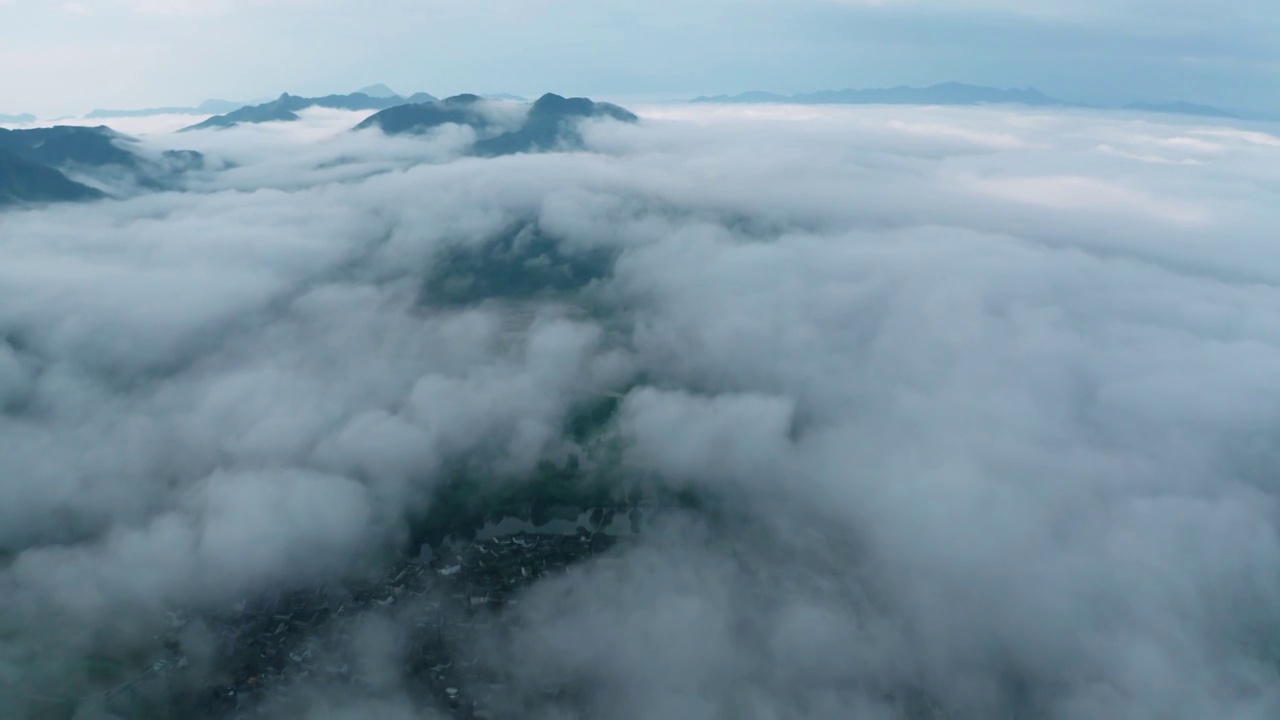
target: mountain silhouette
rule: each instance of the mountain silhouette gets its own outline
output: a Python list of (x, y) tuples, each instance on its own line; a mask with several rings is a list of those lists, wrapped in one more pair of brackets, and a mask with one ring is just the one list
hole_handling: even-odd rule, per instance
[(523, 126), (518, 130), (477, 142), (474, 149), (475, 155), (492, 156), (552, 150), (559, 146), (574, 148), (582, 148), (583, 142), (577, 128), (577, 121), (588, 118), (609, 118), (624, 122), (636, 122), (638, 117), (625, 109), (609, 103), (598, 103), (585, 98), (566, 98), (549, 92), (533, 103)]
[(0, 129), (0, 148), (32, 162), (56, 167), (74, 165), (86, 167), (99, 167), (107, 165), (117, 165), (129, 168), (137, 167), (138, 157), (122, 147), (120, 143), (131, 140), (107, 127), (54, 126), (54, 127), (22, 130)]
[(4, 123), (17, 124), (34, 122), (38, 119), (36, 116), (28, 113), (21, 114), (11, 115), (0, 114), (0, 123)]
[(69, 179), (61, 172), (46, 165), (31, 161), (8, 150), (0, 148), (0, 207), (18, 204), (92, 200), (105, 196), (100, 191)]
[[(589, 118), (608, 118), (625, 122), (637, 122), (638, 116), (616, 105), (596, 102), (586, 98), (567, 98), (549, 92), (529, 106), (525, 119), (518, 129), (477, 140), (472, 149), (472, 155), (493, 156), (582, 147), (582, 139), (577, 130), (577, 122)], [(494, 124), (486, 114), (486, 103), (507, 101), (489, 101), (476, 95), (466, 94), (435, 102), (398, 106), (377, 113), (356, 126), (356, 131), (375, 127), (390, 135), (423, 133), (446, 124), (460, 124), (472, 127), (482, 136), (493, 130)]]
[(210, 118), (202, 122), (183, 129), (182, 131), (231, 127), (243, 123), (288, 122), (299, 120), (298, 112), (313, 107), (352, 110), (380, 110), (404, 104), (411, 101), (428, 102), (436, 99), (425, 93), (420, 93), (406, 99), (397, 95), (386, 97), (376, 97), (361, 93), (308, 98), (285, 93), (272, 102), (243, 107), (227, 113)]
[(390, 135), (423, 133), (445, 124), (464, 124), (482, 131), (491, 124), (478, 110), (477, 104), (482, 100), (478, 95), (464, 94), (433, 102), (406, 104), (392, 107), (377, 113), (358, 124), (354, 129), (361, 130), (376, 127)]
[(353, 94), (362, 94), (376, 98), (396, 98), (401, 96), (386, 85), (379, 83), (359, 89)]
[(100, 191), (69, 179), (65, 173), (72, 170), (78, 175), (118, 179), (123, 175), (131, 178), (138, 187), (157, 190), (173, 188), (178, 177), (183, 173), (203, 166), (205, 156), (193, 151), (169, 151), (148, 155), (135, 153), (131, 147), (137, 140), (104, 127), (56, 126), (47, 128), (23, 129), (0, 129), (0, 157), (3, 161), (4, 181), (0, 190), (7, 203), (91, 199), (105, 196)]

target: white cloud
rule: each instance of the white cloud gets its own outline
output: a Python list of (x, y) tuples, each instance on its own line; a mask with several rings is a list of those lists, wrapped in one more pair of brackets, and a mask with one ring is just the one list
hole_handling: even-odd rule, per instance
[[(640, 126), (589, 125), (590, 152), (477, 160), (458, 156), (470, 137), (455, 130), (416, 140), (339, 132), (355, 122), (343, 113), (311, 113), (300, 123), (145, 138), (149, 149), (191, 146), (209, 153), (212, 169), (192, 179), (192, 191), (0, 214), (0, 544), (1, 672), (35, 690), (81, 688), (63, 663), (95, 651), (94, 637), (145, 639), (156, 605), (222, 607), (248, 588), (330, 579), (403, 535), (405, 519), (454, 460), (474, 460), (495, 478), (513, 478), (564, 450), (563, 420), (576, 401), (644, 380), (621, 404), (622, 472), (657, 475), (721, 493), (753, 522), (739, 533), (680, 523), (606, 562), (538, 588), (512, 614), (528, 622), (503, 652), (485, 656), (517, 686), (583, 682), (602, 691), (601, 717), (829, 717), (852, 708), (891, 717), (888, 695), (909, 688), (961, 717), (1021, 712), (1052, 717), (1274, 717), (1280, 702), (1267, 651), (1242, 639), (1273, 634), (1280, 605), (1280, 560), (1271, 436), (1280, 419), (1280, 251), (1274, 245), (1276, 148), (1269, 134), (1203, 123), (1165, 125), (1104, 114), (908, 108), (648, 108)], [(449, 249), (476, 249), (514, 224), (533, 220), (570, 255), (603, 248), (621, 253), (613, 270), (582, 294), (445, 309), (425, 302)], [(340, 697), (332, 712), (360, 711), (359, 698)], [(12, 661), (37, 647), (50, 664)], [(377, 706), (406, 715), (399, 696)]]
[(1280, 137), (1270, 133), (1235, 129), (1214, 128), (1198, 130), (1194, 133), (1204, 136), (1239, 140), (1249, 144), (1272, 148), (1280, 147)]
[(1209, 219), (1204, 211), (1196, 207), (1168, 202), (1143, 191), (1082, 176), (1015, 176), (1004, 178), (957, 178), (960, 182), (979, 192), (1014, 201), (1058, 210), (1131, 213), (1145, 215), (1155, 219), (1183, 223), (1203, 223)]

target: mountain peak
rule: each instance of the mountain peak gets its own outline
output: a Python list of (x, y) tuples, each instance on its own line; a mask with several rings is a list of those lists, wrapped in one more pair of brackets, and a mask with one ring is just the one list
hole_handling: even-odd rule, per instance
[(546, 93), (531, 106), (530, 116), (536, 118), (541, 116), (560, 117), (608, 117), (625, 122), (636, 122), (639, 117), (619, 106), (605, 102), (598, 102), (582, 97), (567, 98), (553, 93)]
[(482, 98), (475, 94), (465, 93), (446, 98), (441, 102), (448, 104), (460, 105), (465, 104), (472, 104), (480, 101)]
[(356, 94), (361, 94), (375, 98), (389, 98), (402, 97), (397, 93), (386, 85), (381, 83), (377, 83), (362, 88), (356, 91)]
[(473, 144), (472, 155), (491, 156), (531, 152), (552, 151), (559, 148), (575, 149), (583, 147), (583, 140), (578, 132), (577, 123), (586, 118), (608, 118), (628, 122), (637, 122), (637, 116), (616, 105), (595, 102), (587, 98), (568, 98), (548, 92), (531, 105), (521, 127), (494, 135), (493, 131), (502, 129), (486, 111), (487, 105), (480, 96), (472, 94), (457, 95), (438, 102), (400, 105), (377, 113), (356, 126), (357, 130), (377, 127), (387, 134), (419, 134), (447, 124), (469, 125), (483, 138)]

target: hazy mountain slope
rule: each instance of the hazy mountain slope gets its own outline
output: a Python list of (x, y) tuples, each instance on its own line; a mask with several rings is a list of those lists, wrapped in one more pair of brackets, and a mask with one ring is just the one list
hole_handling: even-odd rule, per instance
[(358, 89), (355, 94), (361, 94), (377, 98), (393, 98), (402, 97), (396, 92), (386, 85), (381, 83), (378, 83)]
[(380, 110), (404, 104), (415, 99), (425, 102), (435, 99), (428, 94), (420, 93), (408, 99), (396, 95), (388, 96), (375, 96), (359, 93), (308, 98), (284, 93), (274, 101), (241, 108), (225, 114), (216, 116), (183, 130), (192, 130), (229, 127), (243, 123), (286, 122), (298, 120), (297, 113), (311, 107), (319, 107), (350, 110)]
[(247, 105), (248, 103), (214, 99), (209, 99), (194, 107), (178, 106), (159, 107), (136, 109), (96, 109), (85, 115), (85, 119), (103, 119), (133, 117), (142, 117), (158, 115), (175, 114), (199, 115), (206, 114), (218, 114), (231, 112)]
[(6, 150), (0, 148), (0, 207), (16, 204), (90, 200), (104, 197), (102, 192), (71, 180), (57, 170), (24, 158)]
[(120, 146), (119, 142), (127, 141), (126, 137), (104, 126), (92, 128), (73, 126), (54, 126), (56, 127), (21, 130), (0, 129), (0, 147), (28, 160), (41, 164), (59, 166), (72, 164), (94, 167), (106, 165), (119, 165), (127, 167), (135, 167), (138, 161), (135, 155)]
[(13, 197), (20, 197), (19, 189), (43, 188), (39, 196), (50, 195), (47, 199), (76, 200), (102, 196), (100, 190), (84, 193), (92, 188), (66, 177), (68, 172), (78, 180), (87, 179), (95, 184), (116, 185), (125, 190), (140, 188), (151, 190), (173, 189), (182, 173), (203, 167), (205, 157), (199, 152), (173, 150), (145, 153), (136, 139), (116, 132), (107, 127), (53, 126), (55, 127), (13, 130), (0, 128), (0, 151), (7, 154)]

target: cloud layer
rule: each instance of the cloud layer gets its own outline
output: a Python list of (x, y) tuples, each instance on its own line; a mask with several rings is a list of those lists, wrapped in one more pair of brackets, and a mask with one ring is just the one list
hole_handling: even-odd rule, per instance
[[(214, 159), (189, 191), (0, 215), (0, 616), (0, 712), (21, 717), (41, 700), (96, 693), (83, 659), (126, 646), (145, 654), (165, 611), (216, 611), (252, 593), (342, 579), (406, 538), (408, 519), (460, 460), (499, 482), (516, 482), (572, 444), (562, 428), (573, 407), (603, 392), (625, 392), (615, 426), (619, 477), (690, 483), (727, 504), (730, 524), (682, 518), (577, 574), (539, 585), (507, 615), (511, 631), (486, 659), (519, 689), (558, 684), (584, 686), (592, 717), (655, 718), (1008, 717), (1271, 718), (1280, 710), (1275, 644), (1280, 598), (1274, 435), (1280, 416), (1280, 252), (1275, 245), (1278, 137), (1260, 131), (1103, 115), (979, 110), (646, 107), (641, 125), (588, 124), (590, 152), (479, 159), (459, 157), (472, 138), (458, 128), (411, 140), (340, 131), (355, 124), (346, 112), (309, 112), (301, 124), (146, 137), (150, 147), (199, 149)], [(437, 303), (452, 256), (489, 246), (514, 228), (536, 228), (563, 257), (609, 257), (597, 277), (543, 294), (493, 290), (485, 302)], [(390, 690), (377, 711), (394, 718), (425, 712)], [(367, 653), (376, 665), (395, 632), (372, 628)], [(325, 718), (372, 712), (341, 695)]]

